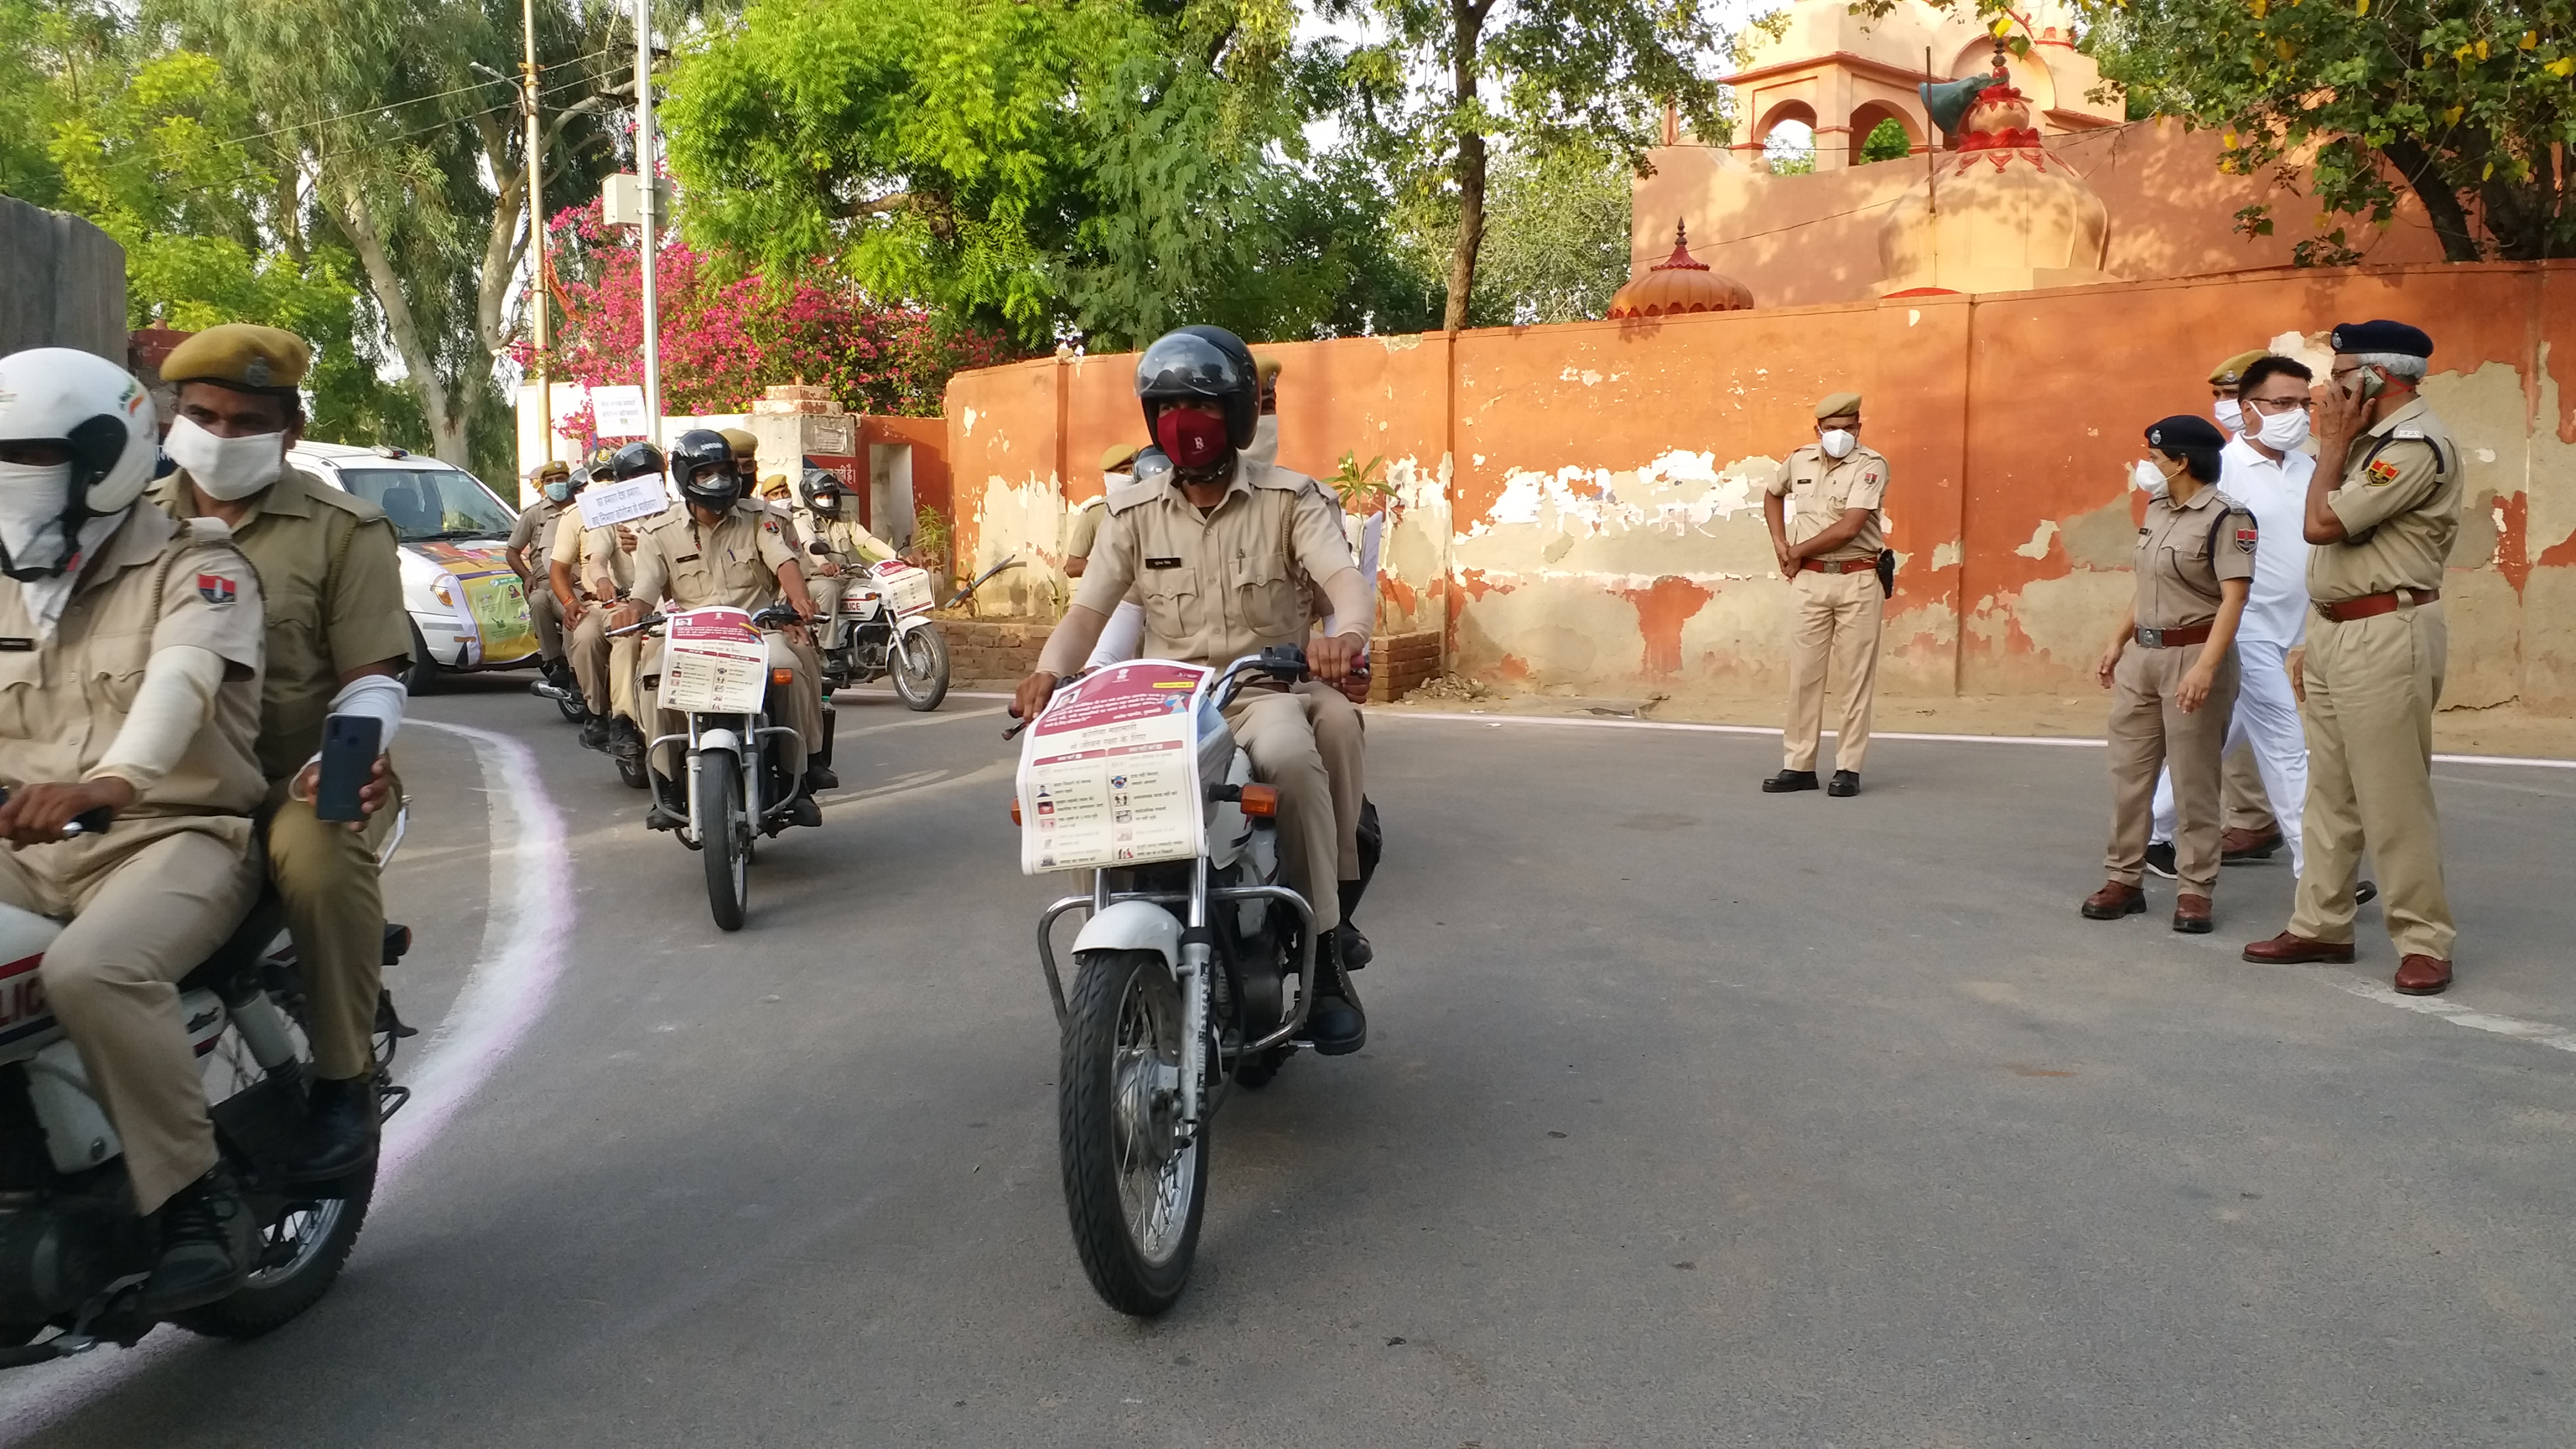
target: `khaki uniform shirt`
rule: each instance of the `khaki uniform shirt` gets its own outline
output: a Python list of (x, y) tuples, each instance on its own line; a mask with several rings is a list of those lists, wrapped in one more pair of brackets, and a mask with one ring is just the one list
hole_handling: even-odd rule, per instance
[(2341, 483), (2326, 500), (2349, 533), (2343, 541), (2310, 548), (2307, 586), (2314, 602), (2335, 602), (2398, 589), (2438, 590), (2458, 529), (2464, 487), (2457, 449), (2443, 425), (2419, 396), (2389, 414), (2352, 444)]
[(1766, 491), (1789, 500), (1789, 514), (1785, 521), (1787, 537), (1795, 545), (1824, 531), (1852, 507), (1871, 510), (1870, 517), (1849, 543), (1817, 558), (1821, 561), (1874, 560), (1883, 549), (1883, 498), (1890, 471), (1885, 457), (1864, 445), (1856, 446), (1851, 454), (1838, 462), (1825, 456), (1820, 442), (1795, 449), (1780, 466)]
[(845, 570), (854, 571), (897, 556), (897, 551), (853, 519), (842, 517), (826, 517), (808, 512), (800, 519), (807, 536), (831, 549), (833, 560)]
[[(324, 718), (346, 672), (386, 662), (410, 662), (411, 623), (403, 599), (397, 536), (380, 507), (287, 466), (276, 482), (252, 498), (232, 533), (233, 542), (257, 571), (265, 609), (265, 654), (259, 760), (270, 781), (280, 780), (300, 769), (320, 748)], [(197, 516), (194, 487), (184, 469), (161, 481), (152, 497), (172, 516), (184, 519)]]
[(1302, 579), (1326, 580), (1355, 565), (1335, 497), (1309, 476), (1243, 458), (1219, 506), (1203, 515), (1167, 475), (1123, 485), (1110, 494), (1089, 565), (1078, 583), (1073, 603), (1109, 615), (1134, 587), (1145, 608), (1144, 654), (1218, 667), (1268, 646), (1305, 643), (1310, 620)]
[[(548, 556), (549, 562), (565, 562), (577, 585), (594, 601), (607, 601), (626, 591), (632, 580), (632, 556), (618, 543), (616, 527), (589, 528), (583, 520), (578, 499), (566, 507), (566, 516), (558, 521)], [(641, 524), (621, 525), (633, 529)]]
[(1106, 516), (1106, 494), (1078, 505), (1069, 523), (1065, 552), (1066, 559), (1087, 559), (1094, 548), (1101, 520)]
[(2133, 562), (2136, 592), (2135, 626), (2147, 629), (2181, 629), (2214, 621), (2222, 599), (2221, 580), (2253, 578), (2259, 530), (2252, 513), (2213, 486), (2203, 484), (2187, 504), (2177, 507), (2168, 496), (2151, 499), (2144, 524), (2138, 531)]
[(632, 598), (652, 606), (666, 598), (681, 609), (720, 606), (756, 611), (775, 601), (779, 593), (777, 578), (780, 567), (795, 561), (780, 521), (758, 500), (739, 500), (712, 529), (701, 526), (684, 505), (644, 523), (636, 550)]
[(541, 564), (551, 559), (560, 522), (566, 514), (574, 512), (578, 504), (572, 501), (558, 505), (549, 499), (541, 499), (523, 510), (515, 522), (506, 543), (506, 549), (531, 562), (531, 572), (541, 574), (545, 571)]

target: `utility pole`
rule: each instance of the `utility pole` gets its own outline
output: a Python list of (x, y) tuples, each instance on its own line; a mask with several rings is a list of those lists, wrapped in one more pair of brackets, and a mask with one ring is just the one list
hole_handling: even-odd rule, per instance
[(637, 126), (636, 144), (640, 210), (643, 392), (648, 440), (661, 446), (662, 410), (659, 374), (656, 245), (658, 187), (651, 89), (652, 50), (650, 0), (634, 0), (636, 43), (635, 81)]
[(542, 194), (543, 156), (539, 75), (534, 28), (534, 0), (523, 0), (524, 59), (522, 65), (525, 126), (524, 161), (529, 218), (532, 330), (540, 408), (541, 462), (555, 461), (555, 431), (552, 424), (549, 360), (551, 334), (546, 275), (546, 237)]

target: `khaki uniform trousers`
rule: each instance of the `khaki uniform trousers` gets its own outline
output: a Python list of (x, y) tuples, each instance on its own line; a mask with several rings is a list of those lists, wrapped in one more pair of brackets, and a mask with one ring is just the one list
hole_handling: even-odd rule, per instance
[(2346, 623), (2313, 616), (2308, 623), (2305, 673), (2309, 778), (2304, 824), (2305, 859), (2288, 930), (2307, 938), (2341, 944), (2352, 942), (2357, 869), (2364, 847), (2375, 857), (2386, 925), (2399, 952), (2450, 961), (2456, 933), (2443, 878), (2438, 820), (2430, 777), (2431, 718), (2442, 688), (2447, 663), (2447, 621), (2436, 601)]
[(628, 635), (612, 639), (607, 635), (606, 610), (593, 603), (567, 636), (566, 650), (586, 707), (594, 713), (610, 713), (641, 724), (633, 695), (640, 636)]
[(1816, 765), (1829, 676), (1841, 680), (1846, 691), (1837, 738), (1836, 768), (1861, 772), (1869, 740), (1885, 595), (1875, 572), (1867, 570), (1838, 574), (1802, 570), (1793, 581), (1789, 718), (1784, 734), (1784, 769), (1810, 772)]
[[(220, 830), (157, 819), (121, 821), (111, 835), (0, 852), (0, 902), (70, 921), (45, 954), (39, 973), (48, 1004), (74, 1041), (89, 1080), (118, 1131), (138, 1210), (147, 1214), (216, 1165), (217, 1150), (202, 1079), (181, 1012), (176, 982), (205, 960), (239, 923), (257, 894), (259, 879), (247, 820), (219, 816)], [(43, 853), (76, 852), (94, 844), (86, 859), (48, 860)]]
[(537, 637), (541, 659), (550, 662), (561, 660), (566, 652), (561, 604), (550, 588), (541, 583), (530, 584), (526, 594), (532, 625)]
[[(782, 692), (773, 686), (768, 699), (783, 710), (783, 716), (772, 721), (796, 730), (796, 738), (780, 743), (780, 762), (790, 776), (802, 775), (810, 752), (820, 746), (823, 736), (820, 662), (810, 643), (802, 642), (781, 631), (766, 634), (769, 669), (791, 668), (796, 678)], [(676, 745), (648, 755), (648, 764), (656, 772), (676, 781), (685, 761), (685, 746)], [(658, 677), (663, 641), (656, 637), (644, 640), (639, 655), (639, 675)], [(656, 709), (658, 723), (652, 736), (687, 735), (688, 725), (685, 713)], [(634, 688), (640, 698), (643, 687), (639, 676)]]
[(2250, 741), (2242, 742), (2225, 760), (2222, 779), (2223, 821), (2225, 828), (2247, 830), (2268, 834), (2277, 832), (2280, 823), (2270, 808), (2267, 792), (2256, 753)]
[(282, 900), (309, 1009), (309, 1031), (317, 1078), (345, 1081), (374, 1073), (373, 1038), (382, 985), (384, 916), (377, 855), (403, 805), (400, 780), (391, 777), (392, 797), (359, 829), (317, 819), (311, 802), (288, 798), (292, 778), (274, 783), (263, 807), (270, 879)]
[(2160, 770), (2169, 768), (2176, 799), (2176, 866), (2179, 892), (2212, 898), (2220, 864), (2222, 754), (2239, 684), (2238, 666), (2232, 650), (2219, 669), (2208, 697), (2197, 711), (2185, 714), (2174, 700), (2181, 680), (2202, 656), (2207, 644), (2151, 649), (2133, 642), (2121, 657), (2113, 675), (2113, 701), (2107, 728), (2114, 818), (2105, 863), (2109, 879), (2131, 885), (2140, 883), (2152, 820), (2152, 805)]
[[(1363, 784), (1360, 710), (1328, 685), (1312, 682), (1287, 692), (1246, 690), (1225, 713), (1237, 743), (1248, 752), (1256, 778), (1277, 788), (1282, 864), (1287, 883), (1310, 902), (1319, 932), (1339, 925), (1338, 880), (1358, 878), (1357, 828)], [(1347, 795), (1347, 810), (1336, 808)]]

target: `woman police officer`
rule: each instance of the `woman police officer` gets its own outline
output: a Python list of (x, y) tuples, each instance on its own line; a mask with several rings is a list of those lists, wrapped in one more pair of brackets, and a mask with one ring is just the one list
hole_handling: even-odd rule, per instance
[(2211, 900), (2220, 863), (2220, 792), (2224, 738), (2239, 683), (2233, 641), (2249, 593), (2259, 535), (2253, 515), (2217, 489), (2225, 437), (2206, 419), (2185, 415), (2166, 418), (2145, 430), (2150, 456), (2135, 467), (2132, 483), (2151, 494), (2134, 552), (2135, 596), (2096, 667), (2101, 684), (2114, 694), (2108, 729), (2114, 816), (2106, 859), (2109, 881), (2082, 904), (2083, 916), (2106, 921), (2145, 911), (2141, 879), (2158, 768), (2169, 765), (2178, 806), (2176, 932), (2210, 932)]

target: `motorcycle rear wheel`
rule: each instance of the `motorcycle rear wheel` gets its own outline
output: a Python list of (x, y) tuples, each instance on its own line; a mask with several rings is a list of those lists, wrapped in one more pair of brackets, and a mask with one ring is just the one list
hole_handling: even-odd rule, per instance
[(951, 668), (948, 648), (936, 625), (914, 629), (895, 638), (889, 645), (888, 669), (895, 692), (911, 710), (922, 712), (934, 710), (942, 703), (950, 684)]
[(696, 757), (694, 786), (701, 823), (701, 850), (713, 919), (722, 931), (737, 931), (744, 925), (747, 903), (748, 832), (742, 817), (738, 764), (732, 753), (710, 749)]
[(1082, 954), (1059, 1064), (1059, 1124), (1061, 1165), (1071, 1229), (1086, 1273), (1102, 1300), (1123, 1314), (1155, 1316), (1176, 1302), (1188, 1278), (1203, 1220), (1210, 1134), (1204, 1121), (1194, 1141), (1178, 1141), (1178, 1098), (1183, 1008), (1177, 984), (1161, 955), (1150, 951), (1101, 951)]
[(171, 1321), (200, 1336), (239, 1339), (261, 1336), (300, 1315), (326, 1295), (351, 1255), (370, 1206), (375, 1170), (372, 1165), (326, 1189), (338, 1195), (288, 1205), (277, 1222), (262, 1226), (260, 1252), (291, 1243), (293, 1252), (281, 1262), (255, 1270), (244, 1287), (224, 1299), (175, 1316)]

